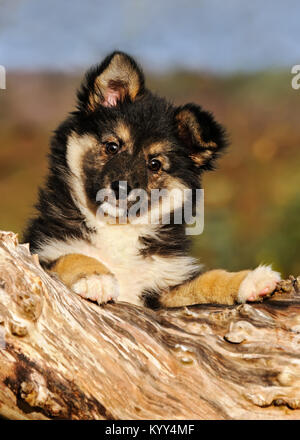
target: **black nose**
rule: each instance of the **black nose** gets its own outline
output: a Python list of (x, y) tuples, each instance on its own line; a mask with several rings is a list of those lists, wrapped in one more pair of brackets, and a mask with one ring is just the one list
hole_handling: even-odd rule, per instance
[(114, 192), (117, 200), (127, 198), (127, 197), (131, 190), (131, 188), (126, 181), (115, 181), (111, 183), (111, 188)]

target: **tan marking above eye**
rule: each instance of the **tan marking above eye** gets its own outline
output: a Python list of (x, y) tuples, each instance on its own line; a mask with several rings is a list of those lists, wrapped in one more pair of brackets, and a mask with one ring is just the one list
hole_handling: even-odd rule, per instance
[(128, 125), (126, 125), (124, 121), (119, 121), (115, 127), (114, 130), (115, 134), (125, 143), (127, 143), (131, 141), (131, 135), (130, 130)]
[(102, 138), (101, 144), (105, 145), (106, 144), (111, 142), (119, 144), (119, 142), (118, 138), (112, 135), (107, 135)]
[(151, 155), (156, 155), (165, 154), (171, 151), (172, 149), (172, 147), (168, 141), (159, 141), (149, 145), (146, 149), (146, 154)]

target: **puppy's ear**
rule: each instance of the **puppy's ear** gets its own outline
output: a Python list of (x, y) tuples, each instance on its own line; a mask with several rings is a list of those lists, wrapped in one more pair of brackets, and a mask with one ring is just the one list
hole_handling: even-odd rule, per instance
[(99, 106), (112, 107), (117, 106), (119, 102), (129, 99), (133, 101), (144, 92), (144, 76), (142, 71), (135, 61), (127, 54), (120, 52), (114, 52), (106, 57), (104, 61), (99, 65), (89, 70), (82, 85), (81, 89), (78, 94), (79, 108), (93, 111)]
[(212, 169), (214, 162), (221, 152), (227, 145), (225, 131), (223, 127), (215, 121), (213, 116), (209, 112), (203, 111), (200, 106), (193, 104), (188, 104), (177, 109), (175, 115), (177, 134), (181, 141), (187, 148), (190, 156), (196, 165), (204, 169)]

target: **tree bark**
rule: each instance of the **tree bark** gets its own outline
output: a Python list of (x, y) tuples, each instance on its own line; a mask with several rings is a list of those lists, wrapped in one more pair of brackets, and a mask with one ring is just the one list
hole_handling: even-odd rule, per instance
[(292, 277), (279, 285), (277, 294), (263, 303), (238, 305), (232, 307), (205, 305), (155, 312), (144, 308), (122, 303), (98, 306), (73, 294), (59, 280), (45, 272), (39, 264), (37, 256), (30, 255), (28, 245), (19, 244), (14, 233), (0, 232), (0, 416), (11, 419), (286, 419), (300, 419), (300, 297), (297, 293), (300, 280)]

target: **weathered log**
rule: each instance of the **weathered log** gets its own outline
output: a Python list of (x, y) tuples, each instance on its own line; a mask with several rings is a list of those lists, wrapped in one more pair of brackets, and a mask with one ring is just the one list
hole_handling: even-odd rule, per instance
[(46, 273), (41, 267), (36, 256), (31, 256), (27, 245), (20, 245), (13, 233), (1, 232), (0, 237), (0, 416), (12, 419), (192, 419), (300, 419), (300, 296), (296, 292), (299, 281), (292, 278), (281, 284), (281, 291), (263, 303), (228, 307), (205, 305), (156, 312), (124, 303), (110, 304), (100, 307), (73, 294), (60, 281)]

